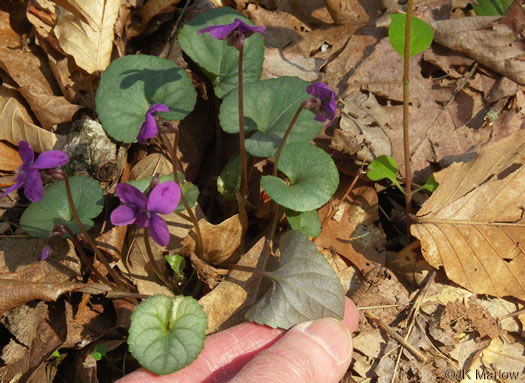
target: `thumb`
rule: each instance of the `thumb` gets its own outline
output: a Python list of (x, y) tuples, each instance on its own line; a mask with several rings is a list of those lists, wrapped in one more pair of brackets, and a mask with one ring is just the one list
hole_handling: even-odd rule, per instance
[(331, 318), (326, 318), (303, 323), (297, 325), (289, 331), (273, 345), (261, 352), (245, 366), (230, 382), (241, 382), (245, 383), (258, 382), (276, 383), (280, 382), (295, 383), (337, 383), (342, 379), (351, 362), (352, 350), (352, 344), (350, 332), (343, 323)]

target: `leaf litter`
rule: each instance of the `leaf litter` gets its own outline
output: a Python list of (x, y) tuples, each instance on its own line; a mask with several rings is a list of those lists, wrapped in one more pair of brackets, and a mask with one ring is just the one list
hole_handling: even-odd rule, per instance
[[(523, 20), (523, 11), (515, 7), (512, 15), (490, 19), (453, 16), (448, 2), (437, 0), (417, 4), (414, 14), (433, 25), (437, 43), (411, 61), (411, 123), (413, 166), (417, 183), (439, 168), (440, 188), (421, 206), (411, 230), (419, 240), (405, 253), (388, 248), (378, 208), (383, 203), (373, 184), (361, 179), (353, 189), (350, 185), (360, 163), (391, 150), (401, 169), (401, 62), (387, 42), (381, 11), (393, 12), (398, 3), (379, 5), (349, 1), (350, 7), (341, 9), (338, 1), (281, 1), (276, 5), (246, 0), (237, 3), (256, 24), (267, 26), (263, 79), (290, 74), (311, 82), (323, 79), (338, 92), (341, 102), (340, 119), (331, 130), (323, 131), (317, 143), (339, 159), (340, 172), (348, 172), (333, 200), (320, 210), (321, 221), (335, 209), (315, 243), (361, 310), (369, 310), (405, 338), (406, 342), (432, 358), (430, 362), (419, 361), (373, 321), (362, 315), (361, 327), (354, 339), (354, 362), (345, 379), (391, 379), (395, 370), (401, 381), (443, 381), (446, 370), (514, 371), (523, 363), (524, 283), (522, 167), (524, 95), (522, 31), (515, 29)], [(183, 6), (175, 1), (141, 7), (132, 2), (119, 9), (119, 1), (87, 2), (37, 0), (21, 5), (0, 6), (2, 88), (0, 95), (0, 145), (0, 170), (7, 173), (17, 168), (18, 154), (12, 149), (23, 139), (39, 152), (63, 146), (80, 109), (93, 107), (91, 76), (105, 70), (112, 54), (147, 50), (134, 36), (151, 42), (166, 25), (164, 15), (179, 16)], [(38, 262), (42, 241), (25, 238), (2, 238), (2, 324), (10, 336), (9, 344), (3, 345), (1, 373), (6, 377), (38, 382), (64, 373), (53, 361), (53, 353), (58, 350), (81, 376), (107, 382), (116, 373), (89, 360), (96, 342), (103, 341), (121, 362), (125, 351), (121, 329), (129, 328), (129, 315), (134, 306), (125, 300), (104, 298), (108, 292), (81, 278), (80, 261), (69, 241), (63, 241), (49, 260)], [(165, 255), (181, 251), (183, 238), (187, 238), (187, 255), (195, 261), (196, 273), (209, 282), (212, 290), (202, 294), (200, 301), (208, 315), (208, 333), (242, 322), (257, 289), (258, 277), (235, 269), (226, 275), (214, 267), (235, 252), (237, 240), (228, 243), (229, 232), (238, 233), (238, 224), (220, 233), (226, 217), (216, 212), (207, 217), (196, 207), (198, 217), (209, 221), (203, 225), (210, 258), (196, 261), (187, 221), (174, 213), (168, 220), (172, 240), (165, 253), (153, 244), (156, 264), (166, 271)], [(213, 148), (212, 106), (202, 104), (180, 125), (186, 132), (179, 155), (189, 179), (200, 186), (202, 207), (211, 199), (210, 163), (223, 162), (231, 148)], [(114, 265), (136, 285), (140, 294), (173, 293), (162, 286), (146, 257), (141, 233), (119, 233), (111, 244)], [(170, 162), (151, 145), (152, 153), (139, 152), (130, 156), (132, 180), (172, 171)], [(265, 239), (257, 240), (236, 264), (255, 267), (261, 260)], [(454, 15), (467, 10), (468, 2), (453, 2)], [(2, 233), (19, 236), (24, 233), (10, 223)], [(12, 205), (3, 199), (2, 211), (13, 218)], [(200, 4), (188, 8), (188, 14), (199, 12)], [(435, 280), (428, 282), (434, 268), (440, 268)], [(126, 171), (127, 163), (114, 176)], [(123, 39), (122, 29), (131, 32)]]

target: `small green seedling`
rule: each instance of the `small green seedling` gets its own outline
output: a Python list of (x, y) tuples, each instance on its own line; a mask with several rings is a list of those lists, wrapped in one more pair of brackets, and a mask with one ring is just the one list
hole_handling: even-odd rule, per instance
[(96, 361), (100, 361), (103, 358), (107, 357), (107, 347), (103, 344), (98, 344), (95, 346), (95, 350), (90, 354)]
[[(385, 179), (387, 179), (394, 185), (405, 195), (405, 190), (399, 183), (397, 180), (397, 175), (398, 165), (392, 157), (384, 155), (378, 157), (368, 165), (367, 177), (371, 180), (376, 182)], [(426, 183), (413, 191), (415, 193), (421, 190), (426, 190), (432, 192), (437, 188), (438, 184), (432, 174), (427, 180)]]
[(182, 278), (184, 274), (184, 270), (186, 266), (186, 258), (183, 257), (177, 254), (175, 255), (166, 255), (165, 258), (167, 262), (175, 274), (177, 278), (178, 279)]

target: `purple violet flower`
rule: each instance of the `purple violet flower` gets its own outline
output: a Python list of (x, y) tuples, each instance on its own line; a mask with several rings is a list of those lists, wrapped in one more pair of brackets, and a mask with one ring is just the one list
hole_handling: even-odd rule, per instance
[(41, 153), (35, 161), (33, 149), (29, 143), (25, 141), (19, 141), (19, 155), (23, 162), (17, 171), (18, 174), (15, 180), (15, 184), (9, 187), (2, 195), (3, 196), (23, 186), (24, 186), (24, 195), (33, 202), (37, 202), (41, 200), (43, 196), (43, 186), (39, 171), (41, 169), (49, 169), (64, 165), (68, 162), (69, 158), (67, 154), (61, 151), (54, 150)]
[(328, 127), (332, 124), (335, 119), (336, 111), (335, 92), (329, 87), (323, 83), (318, 82), (308, 86), (306, 92), (312, 96), (318, 99), (319, 101), (313, 111), (316, 113), (315, 120), (320, 122), (324, 122), (327, 120), (331, 120), (327, 126)]
[(134, 186), (127, 184), (119, 184), (116, 188), (116, 192), (122, 204), (113, 211), (110, 217), (112, 224), (118, 226), (123, 226), (131, 224), (136, 224), (144, 228), (148, 227), (153, 240), (162, 246), (168, 245), (170, 236), (167, 224), (157, 213), (165, 215), (173, 212), (178, 205), (181, 197), (181, 189), (174, 181), (168, 181), (153, 187), (148, 197)]
[(169, 108), (164, 104), (154, 103), (148, 110), (145, 115), (145, 122), (142, 124), (137, 137), (138, 142), (145, 144), (149, 138), (155, 137), (158, 133), (157, 123), (154, 114), (156, 112), (169, 112)]
[(209, 26), (201, 29), (197, 32), (200, 34), (209, 32), (212, 37), (219, 40), (225, 40), (229, 46), (235, 46), (238, 50), (245, 39), (256, 33), (264, 34), (266, 27), (264, 26), (254, 26), (247, 24), (240, 19), (236, 18), (232, 24), (218, 25)]

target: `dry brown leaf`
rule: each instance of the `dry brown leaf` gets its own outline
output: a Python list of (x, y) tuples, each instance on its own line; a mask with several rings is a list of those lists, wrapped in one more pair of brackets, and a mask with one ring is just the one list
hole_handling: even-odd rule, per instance
[(35, 307), (23, 306), (13, 310), (3, 318), (2, 323), (14, 338), (3, 348), (1, 357), (5, 364), (0, 370), (0, 374), (4, 382), (25, 382), (32, 383), (48, 381), (49, 377), (47, 373), (47, 362), (51, 356), (64, 342), (67, 332), (63, 307), (49, 305), (44, 302), (39, 302)]
[(2, 238), (0, 242), (0, 315), (8, 310), (21, 305), (31, 300), (40, 299), (48, 301), (54, 301), (62, 294), (79, 289), (85, 285), (81, 283), (76, 283), (80, 273), (80, 263), (70, 242), (60, 242), (50, 257), (44, 262), (39, 261), (40, 253), (46, 244), (46, 240), (37, 239)]
[(14, 145), (18, 145), (19, 141), (24, 140), (30, 143), (35, 152), (41, 152), (54, 149), (57, 146), (62, 147), (65, 142), (65, 137), (56, 134), (45, 130), (33, 124), (30, 116), (22, 104), (13, 96), (13, 92), (5, 88), (0, 88), (0, 121), (3, 121), (0, 125), (0, 140), (4, 140), (9, 142)]
[(68, 54), (73, 57), (77, 65), (91, 74), (96, 72), (105, 70), (110, 62), (113, 45), (114, 32), (113, 28), (118, 16), (120, 1), (118, 0), (89, 1), (81, 0), (69, 0), (71, 6), (76, 8), (78, 12), (85, 16), (89, 23), (83, 21), (70, 12), (61, 7), (57, 7), (57, 23), (54, 30), (61, 48)]
[[(320, 235), (314, 242), (321, 248), (334, 249), (338, 254), (352, 262), (361, 272), (365, 273), (372, 269), (376, 264), (384, 265), (386, 252), (384, 233), (374, 224), (378, 220), (377, 205), (377, 193), (373, 187), (358, 184), (352, 191), (345, 201), (340, 205), (339, 210), (330, 221), (325, 224)], [(341, 198), (352, 181), (352, 177), (342, 175), (339, 187), (334, 196), (336, 202)], [(327, 205), (319, 210), (322, 222), (332, 208)]]
[(525, 84), (525, 44), (520, 37), (509, 27), (503, 23), (503, 17), (483, 17), (479, 16), (456, 19), (436, 21), (431, 24), (434, 31), (434, 40), (438, 43), (459, 52), (463, 53), (495, 71), (504, 75), (521, 84)]
[(148, 177), (153, 177), (155, 174), (164, 175), (172, 173), (173, 169), (170, 161), (164, 154), (160, 153), (152, 153), (147, 156), (141, 160), (135, 165), (131, 171), (130, 178), (132, 180), (136, 180)]
[(489, 146), (484, 147), (476, 158), (468, 162), (454, 164), (434, 176), (441, 185), (424, 204), (417, 215), (416, 224), (412, 225), (411, 233), (421, 241), (423, 257), (435, 268), (443, 266), (449, 279), (462, 286), (478, 294), (488, 294), (501, 297), (510, 295), (525, 300), (525, 218), (523, 214), (525, 186), (525, 130), (521, 130)]
[[(128, 255), (119, 261), (118, 266), (125, 274), (129, 273), (129, 277), (137, 287), (137, 291), (142, 294), (152, 295), (157, 294), (173, 295), (173, 292), (164, 285), (158, 278), (155, 273), (154, 269), (149, 260), (144, 239), (143, 229), (134, 229), (132, 233), (129, 229), (129, 238), (132, 238)], [(180, 249), (182, 241), (188, 234), (192, 228), (192, 224), (177, 214), (172, 213), (163, 217), (167, 223), (171, 237), (170, 242), (166, 248), (159, 245), (150, 238), (149, 242), (151, 246), (153, 257), (163, 275), (167, 275), (165, 255), (167, 250), (171, 250)], [(204, 215), (198, 205), (192, 210), (198, 219), (202, 219)]]
[(0, 142), (0, 170), (5, 171), (13, 171), (17, 169), (22, 163), (22, 161), (19, 156), (17, 151), (10, 146), (4, 143), (5, 142)]
[(71, 121), (74, 113), (78, 111), (80, 107), (69, 103), (63, 96), (54, 96), (58, 89), (53, 89), (54, 80), (45, 55), (39, 50), (31, 51), (20, 46), (21, 37), (11, 28), (9, 21), (9, 14), (0, 11), (0, 66), (16, 83), (19, 87), (18, 91), (22, 94), (30, 105), (33, 112), (41, 124), (46, 128), (61, 123)]
[[(214, 225), (203, 219), (198, 222), (202, 237), (204, 254), (203, 255), (203, 260), (208, 263), (214, 265), (218, 265), (228, 261), (240, 244), (242, 233), (242, 228), (238, 213), (217, 225)], [(186, 236), (182, 243), (183, 249), (181, 254), (188, 256), (196, 251), (195, 234), (193, 230), (190, 235)]]
[[(243, 321), (243, 314), (241, 309), (248, 304), (253, 304), (253, 293), (259, 277), (252, 273), (237, 271), (230, 272), (226, 280), (222, 282), (209, 293), (202, 297), (199, 301), (208, 317), (208, 323), (207, 334), (213, 333), (220, 329), (224, 329)], [(261, 238), (247, 253), (243, 255), (238, 263), (239, 265), (251, 267), (257, 267), (260, 261), (265, 239)]]
[(383, 155), (392, 156), (392, 143), (383, 128), (389, 120), (388, 116), (384, 110), (377, 101), (373, 94), (367, 94), (357, 91), (352, 91), (343, 101), (344, 107), (342, 111), (339, 127), (335, 129), (333, 137), (331, 141), (330, 147), (338, 151), (346, 153), (364, 162), (371, 162), (377, 157)]
[(322, 66), (324, 61), (321, 59), (310, 57), (305, 57), (301, 54), (279, 50), (280, 49), (268, 48), (266, 46), (264, 56), (263, 71), (261, 76), (261, 80), (275, 78), (283, 76), (296, 76), (306, 81), (313, 82), (318, 79), (321, 66)]
[(156, 15), (165, 13), (173, 10), (180, 0), (158, 0), (154, 1), (149, 1), (140, 8), (138, 12), (140, 22), (132, 22), (127, 29), (127, 37), (132, 38), (137, 36), (143, 33), (149, 23)]

